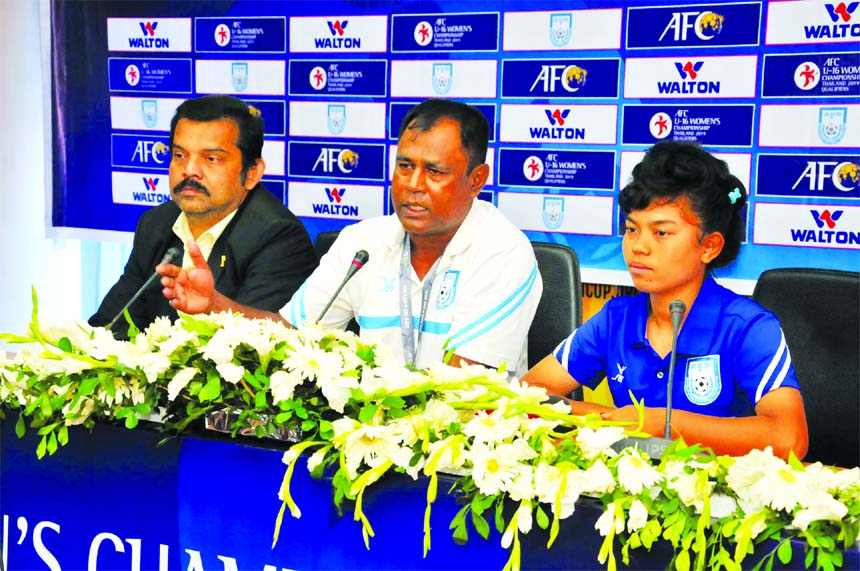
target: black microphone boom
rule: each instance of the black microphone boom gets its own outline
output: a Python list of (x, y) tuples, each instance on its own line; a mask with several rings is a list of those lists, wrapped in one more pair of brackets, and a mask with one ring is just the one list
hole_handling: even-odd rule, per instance
[(674, 372), (676, 360), (676, 347), (679, 334), (680, 326), (687, 308), (682, 300), (675, 300), (670, 303), (669, 308), (673, 329), (671, 353), (669, 367), (669, 376), (667, 386), (667, 393), (666, 416), (664, 431), (664, 437), (671, 440), (671, 429), (670, 425), (672, 409), (672, 396)]
[[(107, 326), (110, 330), (116, 322), (122, 317), (124, 313), (142, 294), (160, 275), (155, 271), (138, 290), (134, 295), (123, 307)], [(159, 264), (166, 264), (173, 263), (181, 257), (182, 253), (181, 248), (171, 247), (166, 251)]]
[(344, 278), (316, 320), (317, 323), (321, 321), (324, 316), (339, 294), (342, 289), (351, 278), (366, 264), (369, 259), (369, 254), (364, 250), (359, 250), (356, 253), (348, 269)]

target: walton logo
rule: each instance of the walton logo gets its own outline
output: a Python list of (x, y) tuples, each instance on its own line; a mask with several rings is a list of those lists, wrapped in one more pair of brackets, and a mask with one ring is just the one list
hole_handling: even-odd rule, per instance
[(843, 210), (824, 210), (820, 212), (811, 208), (810, 213), (818, 229), (814, 230), (799, 228), (789, 228), (791, 236), (793, 242), (800, 242), (818, 244), (832, 244), (856, 246), (860, 244), (860, 232), (854, 231), (835, 230), (838, 221), (843, 215)]
[(314, 38), (315, 47), (319, 49), (330, 48), (361, 48), (361, 43), (360, 38), (345, 37), (346, 31), (349, 20), (335, 20), (327, 22), (331, 37), (322, 37)]
[(570, 113), (570, 109), (544, 109), (545, 113), (551, 127), (529, 127), (530, 136), (535, 139), (561, 139), (572, 140), (585, 138), (585, 128), (579, 128), (565, 127)]
[(165, 38), (156, 38), (155, 34), (158, 24), (157, 20), (156, 22), (139, 22), (139, 24), (143, 37), (129, 37), (129, 47), (134, 48), (169, 48), (169, 39)]
[(720, 90), (720, 81), (698, 81), (698, 79), (704, 63), (703, 61), (687, 61), (685, 62), (674, 62), (675, 67), (682, 81), (658, 81), (658, 91), (662, 94), (719, 94)]
[(133, 191), (132, 196), (135, 203), (141, 203), (158, 204), (166, 202), (170, 200), (170, 196), (163, 193), (157, 192), (157, 186), (161, 178), (152, 178), (141, 177), (145, 188), (144, 192)]
[(330, 189), (326, 187), (325, 191), (328, 198), (329, 202), (335, 202), (338, 204), (340, 204), (346, 191), (345, 187), (342, 189), (332, 188)]
[(149, 178), (143, 177), (144, 184), (147, 191), (153, 192), (157, 191), (157, 186), (160, 180), (159, 178)]
[(328, 204), (320, 203), (313, 203), (312, 207), (314, 214), (336, 215), (346, 217), (359, 217), (359, 210), (357, 206), (344, 204), (340, 204), (346, 191), (346, 188), (331, 188), (325, 187), (325, 192), (329, 202)]
[(827, 12), (832, 24), (828, 25), (808, 25), (804, 26), (804, 31), (807, 39), (821, 39), (860, 38), (860, 23), (851, 21), (859, 3), (855, 1), (849, 3), (841, 2), (837, 4), (825, 4)]
[(828, 229), (834, 229), (836, 226), (836, 222), (841, 218), (843, 211), (839, 210), (835, 210), (831, 213), (829, 210), (825, 210), (820, 213), (816, 210), (809, 210), (818, 228), (824, 228), (826, 224)]

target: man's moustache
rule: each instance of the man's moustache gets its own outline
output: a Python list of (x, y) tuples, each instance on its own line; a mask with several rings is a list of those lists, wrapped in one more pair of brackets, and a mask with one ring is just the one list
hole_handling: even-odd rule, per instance
[(197, 182), (192, 179), (185, 179), (173, 187), (172, 192), (175, 194), (179, 193), (183, 188), (187, 187), (192, 188), (201, 192), (207, 196), (211, 196), (207, 188), (201, 184)]

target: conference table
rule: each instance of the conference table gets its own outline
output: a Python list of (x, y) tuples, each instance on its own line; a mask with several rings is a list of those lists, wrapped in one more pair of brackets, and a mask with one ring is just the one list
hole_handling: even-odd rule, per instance
[[(10, 415), (3, 423), (0, 444), (0, 512), (3, 516), (2, 552), (7, 570), (63, 569), (276, 571), (287, 569), (375, 570), (392, 569), (447, 569), (502, 570), (509, 556), (493, 526), (486, 541), (472, 530), (465, 546), (453, 542), (448, 526), (459, 508), (453, 496), (446, 494), (450, 482), (439, 481), (439, 493), (431, 514), (431, 550), (423, 557), (423, 525), (427, 480), (395, 475), (368, 490), (363, 509), (376, 533), (366, 549), (359, 524), (352, 517), (352, 503), (346, 502), (343, 516), (333, 504), (331, 482), (311, 478), (302, 461), (294, 472), (291, 489), (302, 515), (298, 520), (285, 512), (277, 546), (271, 548), (276, 518), (281, 505), (278, 494), (285, 468), (281, 460), (287, 444), (267, 440), (237, 439), (204, 430), (189, 436), (168, 438), (153, 429), (98, 424), (92, 432), (81, 427), (71, 430), (69, 444), (40, 460), (35, 457), (37, 437), (30, 429), (21, 440), (14, 434), (15, 415)], [(572, 517), (562, 521), (560, 533), (551, 549), (546, 548), (547, 532), (536, 527), (522, 538), (522, 569), (601, 569), (596, 557), (602, 539), (593, 528), (602, 508), (596, 499), (583, 498)], [(633, 551), (630, 569), (663, 569), (672, 556), (669, 546), (662, 545)], [(860, 553), (856, 546), (845, 554), (845, 569), (860, 569)], [(803, 569), (803, 549), (796, 544), (791, 567)], [(753, 555), (746, 560), (750, 567), (761, 558)]]

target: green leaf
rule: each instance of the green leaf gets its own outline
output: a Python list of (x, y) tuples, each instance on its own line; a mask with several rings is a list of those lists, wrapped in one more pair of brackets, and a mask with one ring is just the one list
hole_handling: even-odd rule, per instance
[(403, 398), (396, 396), (389, 396), (383, 400), (382, 404), (386, 407), (390, 409), (402, 409), (405, 404), (405, 400)]
[(98, 377), (90, 377), (82, 380), (78, 387), (77, 393), (82, 396), (87, 396), (92, 394), (99, 381)]
[(369, 423), (374, 417), (378, 409), (378, 406), (374, 404), (366, 404), (360, 409), (358, 420), (363, 423)]
[(302, 422), (301, 427), (304, 432), (309, 432), (313, 430), (316, 426), (316, 422), (310, 419), (307, 419)]
[(266, 401), (267, 393), (263, 391), (257, 391), (254, 398), (255, 407), (261, 409), (266, 408)]
[(538, 525), (541, 529), (547, 529), (549, 523), (549, 519), (546, 513), (539, 504), (535, 511), (535, 518)]
[(47, 444), (47, 450), (49, 455), (53, 455), (57, 450), (58, 446), (56, 435), (54, 432), (51, 432), (48, 439)]
[(780, 545), (777, 551), (777, 555), (781, 563), (787, 564), (791, 561), (792, 557), (792, 549), (790, 541), (784, 540)]
[(221, 385), (220, 378), (216, 375), (210, 375), (208, 380), (199, 393), (198, 397), (201, 402), (206, 402), (216, 400), (221, 393)]
[(58, 441), (60, 445), (65, 446), (68, 442), (68, 427), (63, 424), (58, 431)]
[(73, 349), (71, 342), (68, 337), (63, 336), (58, 342), (58, 347), (63, 351), (67, 353), (71, 353)]
[(478, 514), (473, 510), (472, 513), (472, 522), (478, 534), (485, 539), (487, 539), (489, 535), (490, 530), (489, 525), (486, 520), (482, 515)]
[(16, 435), (19, 439), (23, 437), (25, 433), (25, 425), (23, 416), (19, 415), (15, 425), (15, 431)]
[(126, 428), (131, 429), (135, 428), (138, 424), (139, 420), (136, 414), (134, 414), (133, 410), (129, 409), (129, 413), (125, 418), (125, 424)]
[(43, 436), (40, 441), (37, 447), (36, 454), (39, 459), (43, 458), (46, 452), (47, 441), (47, 437)]
[(675, 560), (675, 569), (678, 571), (689, 571), (690, 567), (690, 556), (689, 551), (685, 550), (681, 550), (678, 554)]
[(458, 545), (463, 545), (467, 544), (468, 540), (468, 532), (466, 528), (465, 521), (462, 521), (455, 527), (452, 536), (453, 541)]

